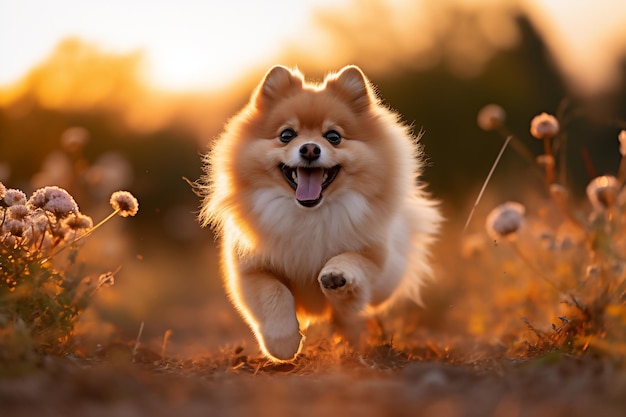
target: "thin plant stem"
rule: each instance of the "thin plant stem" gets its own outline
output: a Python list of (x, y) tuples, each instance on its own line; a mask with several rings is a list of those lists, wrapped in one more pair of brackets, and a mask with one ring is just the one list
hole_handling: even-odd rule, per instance
[(161, 353), (161, 360), (165, 362), (166, 356), (166, 350), (168, 342), (172, 334), (172, 330), (171, 329), (167, 329), (164, 334), (163, 339)]
[(132, 352), (132, 361), (135, 362), (135, 358), (137, 354), (140, 344), (140, 340), (143, 332), (144, 326), (144, 321), (142, 321), (140, 325), (140, 326), (136, 340)]
[(47, 262), (52, 258), (64, 250), (77, 242), (82, 239), (90, 235), (97, 229), (105, 223), (112, 218), (118, 213), (119, 213), (120, 209), (116, 209), (106, 217), (87, 231), (66, 244), (62, 246), (57, 250), (52, 253), (41, 261), (41, 265)]
[(533, 154), (524, 143), (520, 140), (505, 126), (504, 126), (500, 128), (499, 127), (498, 132), (505, 140), (511, 137), (511, 141), (510, 145), (515, 152), (521, 157), (531, 166), (536, 166), (536, 160)]
[(70, 244), (75, 243), (80, 240), (90, 235), (97, 229), (100, 227), (109, 220), (119, 213), (120, 209), (116, 209), (106, 217), (83, 234), (74, 239)]
[(513, 137), (511, 134), (506, 139), (495, 160), (486, 178), (475, 202), (469, 214), (463, 230), (463, 234), (465, 234), (472, 218), (476, 208), (480, 201), (497, 165), (499, 162), (506, 148)]
[(554, 166), (555, 162), (553, 153), (551, 147), (551, 137), (546, 136), (543, 140), (544, 148), (544, 154), (549, 158), (551, 158), (552, 163), (548, 162), (545, 165), (546, 183), (548, 187), (554, 182)]

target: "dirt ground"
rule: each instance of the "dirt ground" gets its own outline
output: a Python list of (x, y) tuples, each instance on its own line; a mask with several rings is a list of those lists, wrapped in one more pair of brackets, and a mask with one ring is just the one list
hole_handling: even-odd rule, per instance
[(114, 286), (98, 294), (94, 308), (86, 312), (77, 330), (79, 343), (74, 352), (63, 357), (46, 356), (28, 372), (3, 372), (0, 382), (0, 416), (52, 416), (280, 416), (285, 415), (438, 416), (551, 417), (566, 416), (623, 417), (626, 409), (626, 374), (621, 357), (601, 354), (590, 350), (579, 356), (560, 352), (515, 352), (505, 346), (508, 340), (476, 337), (459, 331), (464, 308), (444, 321), (437, 307), (451, 301), (434, 293), (431, 308), (399, 312), (407, 332), (403, 338), (392, 332), (374, 341), (369, 348), (357, 352), (334, 340), (325, 327), (309, 329), (304, 352), (292, 363), (275, 365), (262, 358), (250, 333), (227, 300), (216, 277), (207, 280), (205, 270), (215, 270), (215, 250), (208, 244), (204, 250), (161, 253), (161, 249), (146, 249), (125, 264)]
[(207, 416), (349, 415), (372, 416), (531, 416), (535, 417), (578, 416), (623, 416), (626, 408), (626, 373), (617, 371), (611, 362), (597, 358), (547, 357), (533, 360), (489, 359), (471, 363), (447, 363), (422, 358), (416, 353), (379, 346), (366, 353), (342, 355), (339, 359), (301, 357), (294, 364), (272, 365), (257, 357), (249, 358), (241, 352), (222, 352), (220, 357), (178, 361), (157, 359), (158, 355), (148, 352), (139, 353), (134, 364), (122, 363), (121, 356), (96, 359), (47, 358), (39, 371), (26, 376), (0, 380), (0, 400), (3, 416)]

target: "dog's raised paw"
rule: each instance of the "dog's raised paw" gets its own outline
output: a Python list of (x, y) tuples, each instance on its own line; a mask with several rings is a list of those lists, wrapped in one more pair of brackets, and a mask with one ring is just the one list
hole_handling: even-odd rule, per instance
[(326, 289), (333, 290), (342, 287), (346, 285), (346, 281), (345, 277), (341, 274), (331, 272), (321, 276), (319, 280), (322, 286)]

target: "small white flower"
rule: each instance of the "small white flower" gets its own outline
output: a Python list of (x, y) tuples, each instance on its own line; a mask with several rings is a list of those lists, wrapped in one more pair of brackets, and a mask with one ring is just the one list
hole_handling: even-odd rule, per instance
[(64, 189), (54, 186), (49, 186), (37, 190), (32, 195), (28, 202), (28, 204), (31, 210), (42, 209), (50, 212), (61, 218), (65, 217), (71, 213), (75, 213), (79, 211), (78, 206), (71, 195)]
[(27, 228), (27, 223), (22, 220), (14, 219), (9, 219), (5, 221), (2, 227), (2, 231), (7, 234), (17, 237), (23, 237), (24, 232)]
[(9, 217), (14, 219), (23, 220), (30, 215), (31, 212), (27, 206), (23, 204), (17, 204), (7, 208), (7, 213)]
[(3, 200), (6, 206), (21, 205), (26, 204), (26, 196), (21, 190), (15, 189), (6, 189)]
[(587, 196), (595, 211), (601, 212), (613, 205), (616, 200), (619, 189), (619, 181), (613, 176), (605, 175), (607, 176), (600, 176), (593, 179), (588, 185), (586, 189)]
[(123, 217), (135, 216), (138, 211), (138, 201), (130, 192), (126, 191), (116, 191), (111, 195), (110, 202), (111, 205), (114, 210), (119, 210), (119, 215)]
[(42, 243), (45, 238), (50, 236), (48, 232), (50, 225), (50, 221), (47, 213), (39, 211), (34, 213), (29, 217), (28, 222), (28, 226), (24, 234), (27, 239), (32, 243), (36, 243), (38, 244)]
[(491, 211), (487, 217), (486, 222), (486, 229), (488, 234), (494, 239), (511, 237), (517, 233), (524, 221), (525, 208), (522, 204), (515, 202), (507, 202), (498, 206)]
[(553, 116), (544, 112), (534, 117), (531, 122), (530, 132), (532, 136), (538, 139), (549, 139), (553, 137), (558, 133), (559, 129), (559, 123), (557, 119)]
[(477, 123), (480, 128), (486, 131), (495, 130), (501, 128), (504, 124), (506, 118), (506, 114), (503, 108), (496, 104), (489, 104), (480, 109), (477, 118)]
[(65, 218), (63, 224), (67, 227), (72, 230), (77, 231), (93, 228), (93, 221), (91, 217), (78, 212)]

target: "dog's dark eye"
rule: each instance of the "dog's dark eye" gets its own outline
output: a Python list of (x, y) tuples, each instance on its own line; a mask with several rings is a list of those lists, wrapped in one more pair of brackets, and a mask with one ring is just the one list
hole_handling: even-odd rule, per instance
[(293, 129), (289, 128), (287, 128), (281, 132), (279, 138), (281, 142), (286, 143), (290, 142), (293, 139), (297, 136), (297, 134)]
[(342, 137), (341, 136), (338, 132), (334, 130), (330, 130), (323, 135), (328, 141), (330, 143), (333, 145), (338, 145), (341, 141)]

